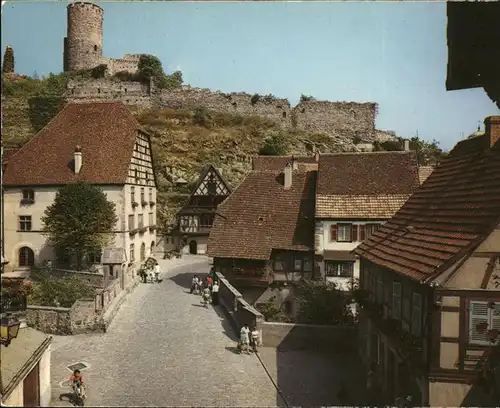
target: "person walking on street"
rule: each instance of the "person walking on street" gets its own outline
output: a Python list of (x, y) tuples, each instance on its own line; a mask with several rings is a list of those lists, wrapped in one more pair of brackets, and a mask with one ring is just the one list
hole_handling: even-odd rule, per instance
[(194, 291), (196, 293), (198, 289), (199, 283), (199, 279), (197, 275), (194, 275), (193, 280), (192, 278), (192, 283), (190, 291), (191, 295)]
[(159, 282), (160, 268), (159, 264), (157, 262), (154, 267), (154, 271), (155, 279), (156, 282)]
[(244, 350), (248, 354), (250, 354), (249, 347), (249, 336), (250, 330), (247, 324), (246, 324), (241, 328), (240, 335), (241, 352), (242, 354)]
[(259, 333), (256, 327), (254, 326), (250, 334), (250, 338), (252, 350), (255, 353), (257, 353), (257, 348), (259, 340)]
[(219, 304), (219, 285), (218, 281), (215, 281), (212, 287), (212, 303), (214, 306)]
[(202, 296), (202, 301), (204, 305), (204, 307), (208, 308), (209, 302), (210, 304), (211, 296), (210, 290), (207, 286), (203, 291)]

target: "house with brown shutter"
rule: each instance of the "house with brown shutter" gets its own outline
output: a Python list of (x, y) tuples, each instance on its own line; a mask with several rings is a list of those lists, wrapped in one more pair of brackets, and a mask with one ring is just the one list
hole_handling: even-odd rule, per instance
[(334, 283), (343, 290), (350, 290), (359, 278), (359, 261), (351, 251), (372, 234), (385, 222), (392, 217), (419, 186), (419, 171), (415, 154), (409, 151), (390, 152), (348, 153), (326, 154), (320, 156), (315, 201), (315, 257), (324, 281)]
[(218, 208), (208, 241), (208, 255), (214, 258), (214, 269), (222, 273), (252, 304), (263, 296), (271, 283), (278, 281), (293, 281), (312, 277), (313, 271), (314, 237), (314, 194), (316, 182), (317, 163), (314, 157), (258, 157), (254, 159), (253, 169), (227, 199)]
[[(156, 185), (150, 139), (148, 134), (142, 130), (134, 117), (121, 102), (69, 103), (39, 132), (18, 150), (6, 157), (4, 169), (5, 255), (10, 261), (6, 270), (27, 270), (34, 265), (48, 261), (56, 265), (58, 261), (44, 234), (41, 218), (46, 208), (52, 204), (60, 187), (72, 182), (83, 181), (99, 186), (115, 205), (118, 221), (113, 230), (114, 248), (121, 248), (126, 255), (114, 272), (111, 267), (109, 273), (117, 278), (121, 267), (122, 284), (126, 286), (125, 275), (132, 279), (136, 266), (155, 250), (156, 236)], [(100, 263), (101, 253), (86, 255), (89, 263)]]
[(206, 254), (208, 237), (214, 221), (218, 205), (226, 199), (231, 194), (232, 190), (229, 184), (222, 175), (222, 172), (210, 163), (202, 172), (196, 185), (187, 201), (177, 214), (176, 219), (177, 224), (173, 232), (166, 239), (174, 240), (175, 244), (181, 252), (193, 254)]
[(359, 350), (366, 364), (371, 370), (375, 393), (385, 397), (381, 403), (392, 405), (398, 400), (411, 400), (412, 406), (496, 406), (500, 400), (498, 391), (499, 375), (500, 289), (498, 285), (500, 272), (500, 116), (485, 119), (485, 134), (474, 135), (458, 143), (418, 190), (412, 195), (393, 217), (353, 251), (361, 258), (361, 274), (360, 285), (365, 295), (360, 319), (359, 338)]

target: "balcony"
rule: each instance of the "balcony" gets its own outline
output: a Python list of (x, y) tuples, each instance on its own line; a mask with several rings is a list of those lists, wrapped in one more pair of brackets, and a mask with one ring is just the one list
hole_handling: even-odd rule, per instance
[(210, 233), (211, 225), (196, 225), (192, 226), (181, 226), (179, 231), (183, 234), (208, 234)]

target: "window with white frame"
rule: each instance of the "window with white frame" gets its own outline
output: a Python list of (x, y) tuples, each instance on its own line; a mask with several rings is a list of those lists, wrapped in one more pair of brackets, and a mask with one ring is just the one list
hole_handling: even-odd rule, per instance
[(32, 216), (19, 216), (19, 230), (22, 231), (31, 231), (32, 229)]
[(352, 277), (354, 268), (354, 262), (345, 262), (325, 261), (325, 266), (326, 276), (331, 277)]
[(412, 296), (411, 322), (411, 331), (413, 335), (417, 336), (421, 336), (422, 332), (422, 299), (421, 295), (417, 293), (413, 293)]
[(149, 188), (149, 201), (152, 202), (153, 202), (153, 189), (151, 188)]
[(153, 212), (150, 212), (149, 215), (149, 225), (152, 225), (150, 226), (154, 225), (154, 216)]
[(282, 257), (275, 257), (273, 264), (273, 269), (276, 271), (283, 271), (284, 269), (283, 262), (281, 258)]
[(392, 301), (392, 308), (391, 310), (392, 318), (397, 319), (401, 319), (401, 284), (398, 282), (393, 282)]
[(352, 242), (352, 224), (343, 224), (339, 223), (338, 225), (337, 223), (337, 242)]
[(489, 331), (494, 330), (500, 330), (500, 302), (495, 303), (486, 301), (469, 301), (469, 333), (468, 340), (470, 344), (487, 345), (491, 344), (491, 339), (489, 335)]
[(130, 214), (129, 216), (128, 214), (128, 229), (131, 230), (135, 229), (135, 218), (134, 214)]
[(134, 244), (130, 244), (129, 256), (130, 262), (134, 262), (135, 260), (135, 246)]
[(23, 189), (22, 192), (22, 200), (26, 202), (34, 202), (35, 198), (35, 194), (33, 189)]
[(130, 195), (131, 203), (134, 203), (135, 201), (135, 187), (131, 186), (130, 191)]

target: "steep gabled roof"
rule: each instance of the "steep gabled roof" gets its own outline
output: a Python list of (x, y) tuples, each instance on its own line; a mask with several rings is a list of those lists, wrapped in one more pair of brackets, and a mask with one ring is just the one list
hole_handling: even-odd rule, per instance
[(391, 217), (404, 203), (419, 186), (419, 177), (416, 157), (413, 152), (370, 152), (368, 153), (349, 153), (327, 154), (321, 155), (319, 160), (318, 181), (316, 195), (316, 218), (373, 219), (386, 219)]
[[(286, 164), (292, 160), (292, 156), (271, 156), (261, 155), (259, 156), (254, 156), (252, 159), (252, 170), (261, 171), (279, 171), (283, 170)], [(295, 160), (299, 163), (309, 164), (313, 164), (317, 163), (314, 156), (293, 156)]]
[[(197, 183), (188, 199), (184, 205), (177, 214), (181, 214), (186, 211), (193, 212), (191, 211), (200, 208), (212, 208), (217, 206), (231, 194), (232, 189), (228, 182), (222, 175), (220, 171), (213, 165), (209, 163), (202, 171)], [(208, 191), (206, 185), (209, 179), (213, 179), (217, 183), (215, 194), (211, 195)]]
[(500, 221), (500, 141), (490, 148), (487, 135), (459, 142), (444, 161), (436, 168), (425, 182), (390, 220), (369, 239), (363, 242), (354, 252), (365, 259), (414, 279), (422, 280), (434, 278), (471, 251), (488, 236)]
[(312, 171), (303, 172), (294, 171), (292, 179), (292, 185), (290, 189), (283, 189), (283, 173), (279, 171), (251, 171), (236, 190), (218, 208), (218, 213), (210, 233), (208, 244), (208, 255), (214, 257), (269, 260), (272, 249), (285, 249), (303, 251), (309, 251), (314, 249), (314, 194), (316, 178), (316, 172)]
[[(92, 102), (88, 103), (72, 103), (67, 105), (39, 132), (8, 160), (4, 182), (6, 186), (29, 185), (56, 185), (65, 184), (79, 180), (95, 184), (125, 184), (134, 146), (139, 129), (139, 125), (133, 116), (121, 102)], [(74, 174), (72, 163), (74, 152), (77, 145), (81, 147), (83, 165), (80, 174)]]

